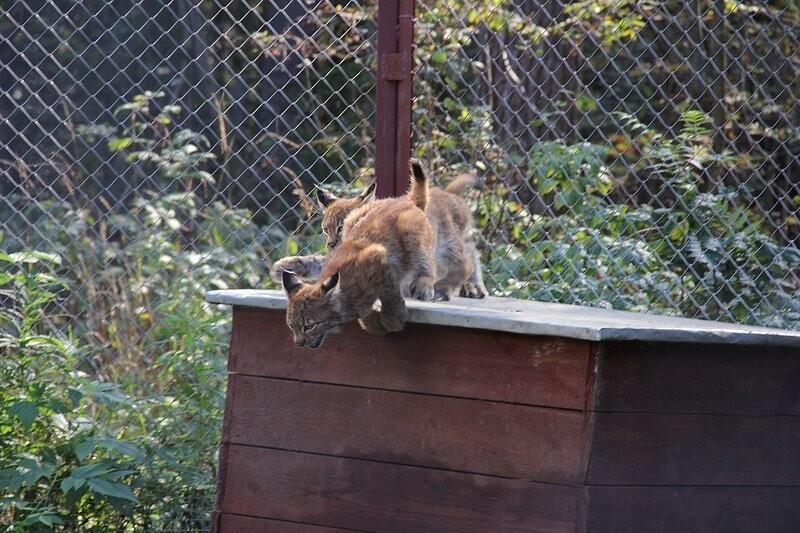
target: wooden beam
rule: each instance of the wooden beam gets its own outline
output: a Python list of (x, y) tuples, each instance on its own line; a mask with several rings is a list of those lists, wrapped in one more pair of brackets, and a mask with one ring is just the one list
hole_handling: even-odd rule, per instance
[(378, 197), (398, 196), (404, 193), (407, 185), (411, 137), (411, 108), (413, 49), (413, 23), (415, 0), (380, 0), (378, 12), (378, 70), (376, 78), (376, 147), (375, 166)]

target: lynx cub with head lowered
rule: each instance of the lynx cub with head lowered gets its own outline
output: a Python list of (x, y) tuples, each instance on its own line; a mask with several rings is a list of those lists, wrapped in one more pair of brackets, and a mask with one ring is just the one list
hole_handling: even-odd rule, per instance
[[(357, 208), (345, 219), (343, 231), (345, 236), (323, 262), (317, 282), (304, 283), (296, 273), (283, 269), (281, 275), (284, 289), (288, 297), (287, 320), (296, 344), (315, 348), (322, 344), (327, 334), (335, 331), (344, 323), (357, 319), (365, 330), (377, 334), (402, 330), (408, 317), (403, 297), (404, 293), (422, 300), (431, 300), (434, 294), (435, 266), (433, 258), (433, 231), (422, 210), (406, 199), (396, 198), (371, 202)], [(374, 309), (375, 301), (380, 301), (380, 311)]]

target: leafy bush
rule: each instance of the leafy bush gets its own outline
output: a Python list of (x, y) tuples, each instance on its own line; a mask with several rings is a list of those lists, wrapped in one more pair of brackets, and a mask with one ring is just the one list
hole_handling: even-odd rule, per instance
[[(154, 130), (134, 120), (134, 131), (127, 129), (113, 143), (155, 181), (162, 180), (169, 186), (140, 191), (128, 210), (97, 219), (91, 210), (67, 203), (39, 199), (10, 214), (6, 225), (20, 240), (3, 244), (7, 252), (0, 255), (0, 341), (5, 355), (0, 361), (0, 468), (0, 523), (14, 530), (50, 529), (92, 531), (125, 530), (208, 529), (215, 489), (216, 455), (224, 401), (230, 310), (204, 303), (206, 289), (260, 286), (267, 277), (267, 252), (287, 236), (275, 227), (260, 228), (253, 223), (251, 214), (216, 201), (206, 203), (195, 191), (204, 178), (202, 140), (190, 132), (161, 130), (169, 122), (164, 118)], [(149, 98), (139, 98), (132, 113), (146, 114)]]
[(42, 268), (42, 264), (58, 264), (58, 255), (33, 253), (0, 254), (0, 286), (4, 304), (0, 309), (0, 343), (5, 354), (0, 360), (0, 486), (2, 496), (0, 518), (14, 529), (40, 529), (61, 526), (65, 529), (91, 529), (110, 514), (115, 517), (112, 524), (125, 525), (139, 501), (130, 487), (140, 474), (144, 451), (124, 434), (123, 427), (113, 423), (117, 411), (132, 407), (131, 401), (117, 385), (96, 380), (83, 368), (88, 352), (79, 340), (44, 326), (44, 319), (54, 302), (66, 288), (65, 283)]
[(788, 277), (800, 260), (800, 249), (776, 242), (753, 214), (737, 203), (742, 194), (722, 185), (703, 183), (706, 168), (727, 163), (728, 154), (716, 154), (709, 150), (707, 116), (693, 111), (683, 114), (684, 127), (674, 140), (643, 126), (631, 117), (625, 117), (638, 142), (641, 171), (651, 174), (658, 190), (654, 197), (660, 206), (632, 206), (611, 201), (613, 179), (604, 161), (607, 157), (605, 148), (584, 144), (570, 147), (561, 142), (543, 142), (533, 148), (528, 159), (531, 181), (540, 194), (552, 194), (553, 214), (535, 214), (514, 200), (513, 192), (496, 188), (477, 205), (479, 224), (490, 242), (509, 242), (487, 249), (493, 289), (501, 294), (568, 303), (580, 303), (619, 309), (676, 313), (688, 316), (721, 317), (736, 321), (788, 328), (800, 326), (800, 297)]
[[(89, 214), (66, 206), (46, 208), (60, 215), (38, 228), (61, 253), (21, 252), (1, 255), (0, 286), (6, 305), (1, 307), (3, 356), (0, 389), (3, 401), (0, 411), (0, 494), (4, 494), (2, 522), (27, 531), (35, 526), (82, 530), (192, 528), (207, 529), (214, 493), (216, 457), (224, 398), (230, 310), (204, 303), (205, 289), (241, 286), (257, 287), (266, 276), (258, 242), (261, 232), (249, 222), (248, 214), (213, 204), (201, 208), (195, 195), (181, 193), (153, 198), (108, 221), (115, 239), (102, 239), (88, 230)], [(190, 218), (197, 228), (189, 238), (179, 228)], [(61, 220), (71, 220), (57, 230), (49, 226)]]

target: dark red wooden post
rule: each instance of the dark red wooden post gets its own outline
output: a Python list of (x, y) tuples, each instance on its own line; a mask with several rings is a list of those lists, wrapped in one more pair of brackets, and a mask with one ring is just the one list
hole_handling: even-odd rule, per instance
[(414, 19), (415, 0), (378, 0), (378, 66), (376, 88), (376, 166), (377, 194), (381, 197), (396, 196), (404, 193), (407, 187), (411, 137), (411, 109)]

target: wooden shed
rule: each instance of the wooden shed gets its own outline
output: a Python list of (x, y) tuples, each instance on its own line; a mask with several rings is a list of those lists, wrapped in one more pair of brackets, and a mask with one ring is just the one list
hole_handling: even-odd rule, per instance
[(207, 301), (234, 306), (228, 388), (219, 464), (218, 497), (212, 527), (221, 532), (296, 531), (592, 531), (800, 531), (800, 333), (738, 325), (497, 298), (429, 303), (409, 302), (411, 320), (404, 332), (383, 337), (368, 336), (353, 323), (315, 350), (295, 347), (285, 322), (285, 296), (279, 291), (209, 291)]

